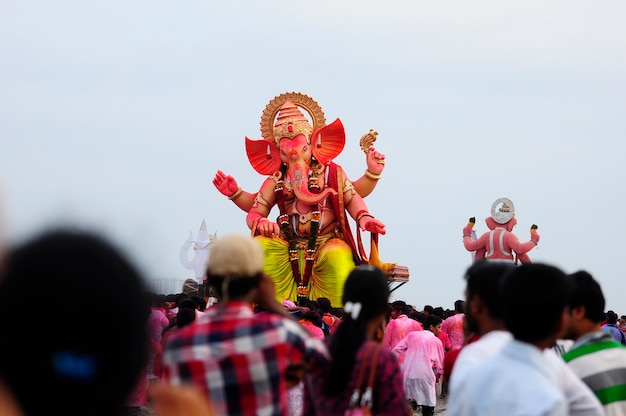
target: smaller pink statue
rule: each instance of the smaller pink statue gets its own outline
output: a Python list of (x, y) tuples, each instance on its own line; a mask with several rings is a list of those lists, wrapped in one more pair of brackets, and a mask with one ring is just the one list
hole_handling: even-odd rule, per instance
[(499, 198), (491, 206), (491, 216), (485, 219), (487, 225), (490, 230), (477, 238), (473, 228), (476, 220), (472, 217), (469, 222), (463, 229), (463, 241), (465, 249), (474, 253), (474, 262), (482, 259), (511, 262), (517, 264), (518, 260), (522, 263), (530, 263), (531, 261), (527, 253), (538, 244), (540, 237), (537, 231), (537, 226), (533, 224), (530, 229), (530, 241), (522, 243), (512, 231), (517, 223), (513, 201), (506, 198)]

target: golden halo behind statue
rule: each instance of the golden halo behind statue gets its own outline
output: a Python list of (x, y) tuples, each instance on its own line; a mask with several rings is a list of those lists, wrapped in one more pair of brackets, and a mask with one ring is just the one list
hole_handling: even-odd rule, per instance
[(296, 92), (288, 92), (277, 96), (268, 103), (263, 112), (260, 123), (261, 127), (261, 131), (263, 139), (273, 141), (274, 122), (279, 109), (286, 101), (290, 101), (307, 111), (313, 122), (313, 131), (326, 125), (324, 113), (318, 103), (310, 97), (304, 94)]

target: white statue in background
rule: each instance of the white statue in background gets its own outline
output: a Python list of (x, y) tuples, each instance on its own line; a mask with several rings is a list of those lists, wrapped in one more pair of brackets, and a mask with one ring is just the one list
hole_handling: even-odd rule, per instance
[[(182, 265), (187, 269), (194, 271), (194, 277), (200, 284), (203, 283), (206, 264), (211, 244), (216, 241), (217, 231), (213, 234), (208, 234), (204, 218), (195, 240), (193, 239), (193, 235), (190, 229), (188, 240), (182, 246), (179, 254)], [(194, 254), (193, 259), (189, 259), (188, 254), (189, 250), (193, 245)]]

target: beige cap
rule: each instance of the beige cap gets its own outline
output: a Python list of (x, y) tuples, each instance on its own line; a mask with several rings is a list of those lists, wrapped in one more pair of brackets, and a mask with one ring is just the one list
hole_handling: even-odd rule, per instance
[(207, 273), (210, 275), (233, 278), (251, 277), (259, 273), (263, 272), (264, 258), (264, 252), (262, 247), (259, 242), (250, 236), (234, 234), (217, 239), (212, 245), (211, 243), (207, 267)]

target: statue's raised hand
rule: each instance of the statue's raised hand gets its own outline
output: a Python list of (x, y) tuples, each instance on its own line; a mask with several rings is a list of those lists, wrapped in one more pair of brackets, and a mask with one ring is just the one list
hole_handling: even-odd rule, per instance
[(376, 175), (380, 175), (385, 167), (385, 155), (377, 151), (376, 151), (374, 147), (370, 147), (367, 153), (366, 159), (367, 165), (367, 170)]
[(234, 177), (226, 174), (219, 169), (212, 181), (214, 185), (218, 190), (219, 192), (228, 197), (234, 194), (239, 188), (238, 184)]

